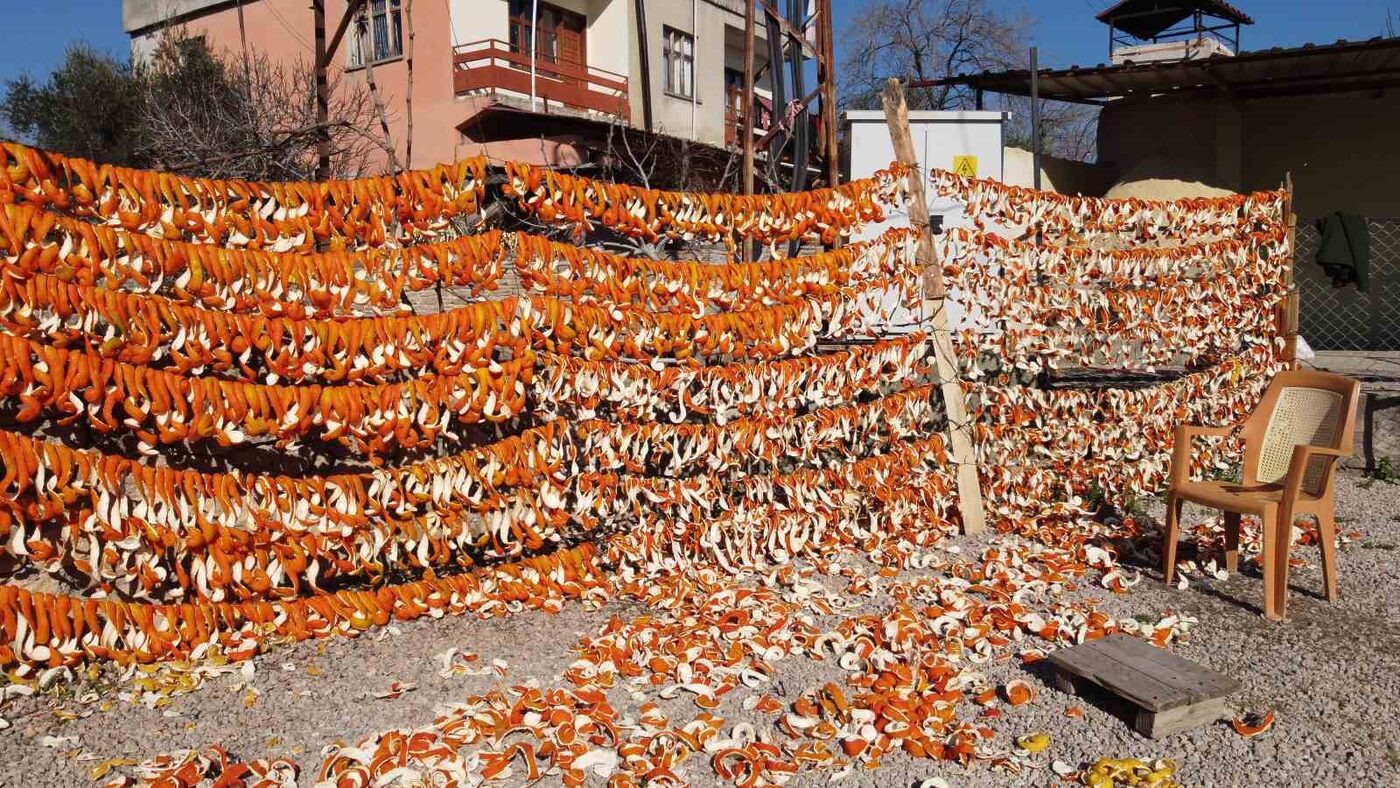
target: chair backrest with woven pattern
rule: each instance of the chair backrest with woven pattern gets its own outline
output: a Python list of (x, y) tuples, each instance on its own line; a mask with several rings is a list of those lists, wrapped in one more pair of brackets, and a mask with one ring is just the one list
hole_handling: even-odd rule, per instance
[[(1360, 385), (1349, 377), (1314, 371), (1285, 371), (1274, 378), (1257, 408), (1244, 425), (1246, 448), (1244, 470), (1247, 483), (1281, 483), (1287, 475), (1294, 447), (1305, 444), (1351, 451)], [(1335, 462), (1330, 457), (1314, 457), (1305, 472), (1301, 489), (1312, 496), (1321, 495), (1328, 485)]]

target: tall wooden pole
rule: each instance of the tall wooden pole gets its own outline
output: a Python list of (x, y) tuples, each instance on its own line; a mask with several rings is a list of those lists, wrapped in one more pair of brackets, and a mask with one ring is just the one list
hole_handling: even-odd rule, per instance
[(818, 13), (820, 61), (818, 65), (818, 79), (822, 89), (822, 117), (825, 139), (826, 177), (828, 186), (837, 186), (839, 178), (839, 153), (836, 96), (836, 71), (834, 57), (834, 29), (831, 0), (818, 0)]
[(964, 533), (979, 533), (985, 530), (985, 514), (978, 475), (972, 428), (958, 376), (946, 305), (946, 294), (941, 267), (934, 258), (929, 214), (923, 179), (908, 120), (908, 110), (902, 86), (897, 78), (891, 78), (884, 89), (882, 101), (897, 160), (911, 169), (907, 205), (911, 225), (919, 234), (917, 258), (925, 272), (923, 286), (924, 304), (933, 311), (930, 317), (936, 372), (946, 414), (948, 441), (955, 466), (959, 508)]
[(636, 0), (635, 7), (635, 14), (637, 25), (637, 44), (639, 55), (639, 73), (641, 80), (641, 92), (644, 130), (649, 133), (654, 132), (654, 121), (652, 97), (652, 85), (650, 67), (648, 30), (645, 12), (644, 0)]
[(243, 6), (243, 0), (238, 0), (236, 7), (237, 20), (239, 31), (242, 55), (242, 63), (246, 89), (251, 92), (252, 88), (251, 70)]
[(1281, 331), (1285, 340), (1282, 359), (1295, 369), (1298, 367), (1297, 354), (1300, 298), (1295, 281), (1297, 216), (1294, 212), (1294, 184), (1290, 173), (1286, 174), (1284, 188), (1286, 193), (1283, 216), (1283, 221), (1287, 224), (1288, 255), (1284, 263), (1285, 267), (1283, 274), (1286, 295), (1280, 313)]
[(753, 131), (754, 127), (755, 53), (755, 13), (754, 0), (745, 0), (744, 70), (745, 68), (741, 141), (743, 154), (742, 171), (744, 195), (754, 194), (754, 148)]
[[(755, 186), (755, 148), (754, 144), (755, 88), (755, 0), (745, 0), (744, 63), (744, 82), (742, 108), (743, 115), (740, 126), (742, 157), (742, 187), (744, 195), (753, 195)], [(741, 248), (741, 258), (745, 263), (754, 260), (754, 244), (747, 239), (742, 239), (740, 244)]]
[(404, 169), (412, 169), (412, 154), (414, 130), (413, 105), (415, 31), (413, 24), (412, 13), (413, 0), (405, 0), (403, 9), (407, 38), (407, 49), (405, 54), (406, 74), (405, 107), (406, 124)]
[(326, 26), (324, 0), (312, 0), (314, 34), (315, 58), (316, 121), (317, 125), (316, 137), (317, 159), (315, 174), (317, 180), (328, 180), (330, 176), (329, 94), (329, 88), (327, 74), (327, 51)]
[(1033, 167), (1033, 185), (1036, 190), (1041, 190), (1042, 186), (1041, 167), (1041, 127), (1039, 89), (1038, 47), (1031, 47), (1029, 55), (1030, 59), (1031, 95), (1031, 112)]

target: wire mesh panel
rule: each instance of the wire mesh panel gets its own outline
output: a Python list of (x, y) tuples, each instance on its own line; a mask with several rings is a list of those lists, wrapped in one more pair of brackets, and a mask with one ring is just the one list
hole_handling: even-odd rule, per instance
[(1315, 350), (1358, 350), (1373, 351), (1400, 350), (1400, 219), (1368, 219), (1370, 239), (1370, 292), (1361, 294), (1354, 285), (1336, 288), (1315, 260), (1320, 235), (1312, 222), (1299, 222), (1297, 236), (1297, 262), (1295, 276), (1300, 292), (1300, 333)]
[(1374, 350), (1400, 350), (1400, 219), (1387, 220), (1375, 220), (1370, 223), (1372, 258), (1372, 276), (1380, 275), (1384, 289), (1373, 292), (1373, 296), (1378, 298), (1378, 318), (1373, 325), (1376, 339)]

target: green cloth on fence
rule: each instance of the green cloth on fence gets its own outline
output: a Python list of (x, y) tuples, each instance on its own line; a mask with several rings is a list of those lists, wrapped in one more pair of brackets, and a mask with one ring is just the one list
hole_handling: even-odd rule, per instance
[(1320, 239), (1315, 259), (1331, 279), (1334, 287), (1343, 287), (1354, 282), (1361, 293), (1369, 292), (1370, 282), (1370, 254), (1369, 233), (1365, 217), (1339, 212), (1315, 221)]

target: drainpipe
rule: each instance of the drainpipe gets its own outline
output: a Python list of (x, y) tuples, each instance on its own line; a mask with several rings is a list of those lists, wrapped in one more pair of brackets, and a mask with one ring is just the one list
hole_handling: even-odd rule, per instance
[(531, 111), (538, 111), (537, 102), (537, 64), (538, 42), (538, 0), (533, 0), (532, 4), (531, 27), (530, 31), (531, 65), (530, 75), (531, 83)]
[(692, 0), (692, 65), (691, 132), (692, 140), (698, 140), (697, 111), (698, 106), (699, 70), (699, 56), (700, 33), (698, 21), (698, 0)]

